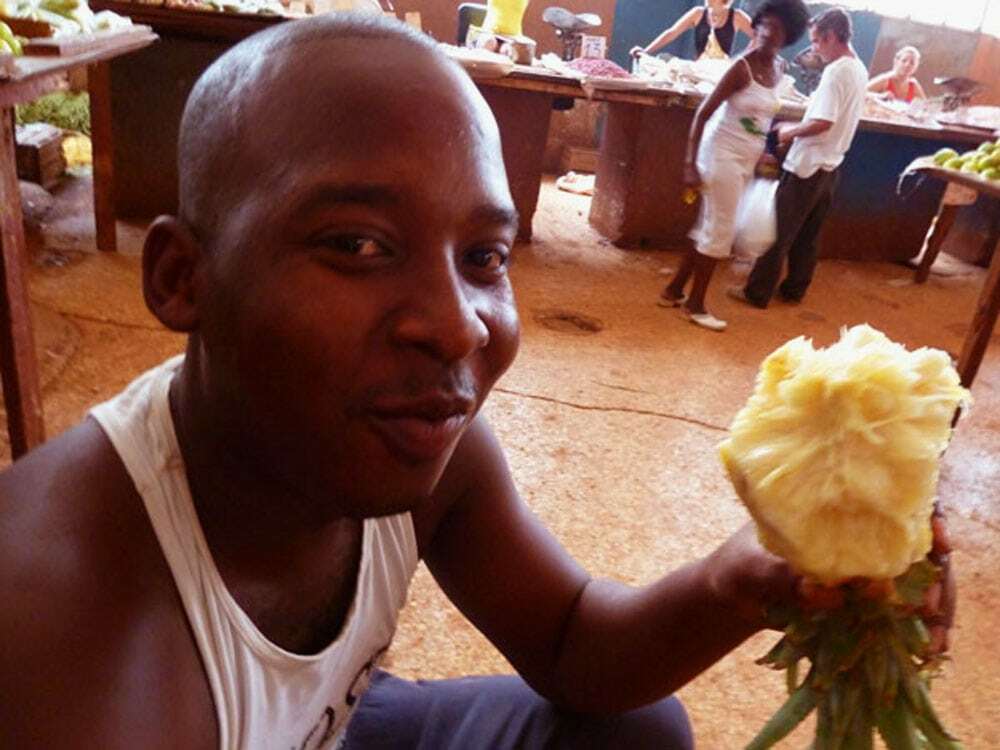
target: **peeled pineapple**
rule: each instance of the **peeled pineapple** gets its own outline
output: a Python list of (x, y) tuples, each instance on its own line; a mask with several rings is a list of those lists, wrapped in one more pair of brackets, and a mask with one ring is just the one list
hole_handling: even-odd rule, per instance
[(944, 351), (922, 348), (911, 352), (868, 325), (843, 330), (839, 342), (819, 350), (802, 336), (783, 345), (765, 360), (758, 375), (755, 391), (733, 422), (729, 438), (720, 445), (720, 454), (734, 487), (755, 520), (762, 545), (787, 560), (797, 571), (830, 586), (854, 577), (892, 578), (926, 555), (931, 546), (930, 516), (937, 486), (939, 458), (949, 439), (955, 409), (971, 400)]

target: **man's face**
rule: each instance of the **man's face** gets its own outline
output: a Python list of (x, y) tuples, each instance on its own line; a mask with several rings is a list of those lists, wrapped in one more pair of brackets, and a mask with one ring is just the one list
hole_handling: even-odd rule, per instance
[[(327, 498), (336, 512), (357, 517), (386, 514), (412, 508), (432, 492), (458, 440), (494, 384), (514, 359), (518, 342), (518, 320), (507, 269), (517, 226), (494, 123), (482, 103), (455, 72), (427, 54), (380, 41), (344, 41), (325, 62), (304, 64), (269, 88), (265, 100), (248, 104), (245, 161), (233, 166), (243, 194), (220, 228), (209, 264), (211, 293), (201, 313), (200, 337), (209, 367), (210, 389), (250, 450), (276, 476), (308, 496)], [(298, 50), (301, 60), (323, 60), (324, 49)], [(366, 55), (367, 65), (338, 62)]]
[(811, 27), (809, 31), (813, 51), (822, 59), (824, 63), (828, 63), (837, 57), (837, 40), (835, 36), (832, 32), (819, 32), (815, 27)]

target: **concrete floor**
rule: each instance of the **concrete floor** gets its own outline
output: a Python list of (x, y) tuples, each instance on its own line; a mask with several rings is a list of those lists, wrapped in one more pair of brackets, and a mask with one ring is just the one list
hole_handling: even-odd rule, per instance
[[(984, 273), (978, 269), (915, 288), (906, 269), (891, 265), (824, 262), (803, 306), (774, 305), (766, 312), (738, 306), (722, 294), (739, 272), (723, 268), (710, 294), (709, 308), (731, 323), (726, 334), (709, 333), (654, 305), (667, 268), (677, 264), (677, 252), (623, 252), (605, 243), (587, 226), (588, 199), (544, 187), (536, 222), (536, 241), (518, 248), (513, 274), (525, 329), (520, 357), (485, 407), (506, 446), (512, 469), (527, 502), (593, 574), (639, 585), (712, 548), (743, 523), (746, 516), (727, 483), (714, 449), (749, 392), (759, 360), (784, 341), (801, 333), (828, 344), (841, 326), (867, 321), (910, 346), (929, 345), (958, 353)], [(93, 250), (93, 229), (85, 211), (87, 180), (70, 182), (42, 232), (34, 237), (31, 288), (49, 434), (56, 434), (79, 420), (90, 405), (113, 394), (140, 372), (183, 348), (181, 338), (161, 330), (142, 305), (137, 252), (143, 228), (120, 225), (121, 255), (97, 255)], [(975, 407), (962, 421), (944, 460), (940, 490), (958, 548), (955, 557), (960, 596), (951, 663), (935, 686), (935, 701), (948, 726), (972, 748), (1000, 748), (1000, 665), (992, 639), (998, 628), (1000, 541), (1000, 338), (997, 334), (974, 387)], [(711, 750), (741, 747), (783, 700), (783, 676), (752, 664), (777, 638), (772, 632), (754, 638), (680, 692), (694, 720), (699, 746)], [(429, 677), (508, 671), (508, 664), (460, 617), (421, 567), (388, 662), (399, 675)], [(808, 745), (808, 725), (781, 746), (790, 748)]]

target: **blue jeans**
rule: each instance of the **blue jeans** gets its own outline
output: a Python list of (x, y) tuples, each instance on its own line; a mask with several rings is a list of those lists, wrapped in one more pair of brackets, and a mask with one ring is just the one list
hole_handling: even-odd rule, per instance
[(471, 677), (449, 680), (409, 682), (380, 671), (376, 675), (347, 726), (345, 750), (617, 750), (690, 750), (694, 747), (690, 724), (681, 702), (673, 697), (619, 715), (607, 716), (582, 715), (559, 709), (533, 691), (523, 680), (514, 676)]

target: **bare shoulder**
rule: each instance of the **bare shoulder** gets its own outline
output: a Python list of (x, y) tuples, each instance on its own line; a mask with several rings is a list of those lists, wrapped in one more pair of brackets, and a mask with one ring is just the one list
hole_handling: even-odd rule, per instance
[(0, 474), (0, 598), (6, 605), (0, 609), (0, 747), (177, 747), (177, 718), (200, 724), (199, 734), (205, 734), (205, 718), (210, 719), (210, 742), (183, 745), (209, 747), (217, 742), (207, 685), (200, 692), (190, 670), (203, 682), (200, 665), (173, 582), (135, 488), (120, 460), (99, 426), (90, 419), (40, 447)]

